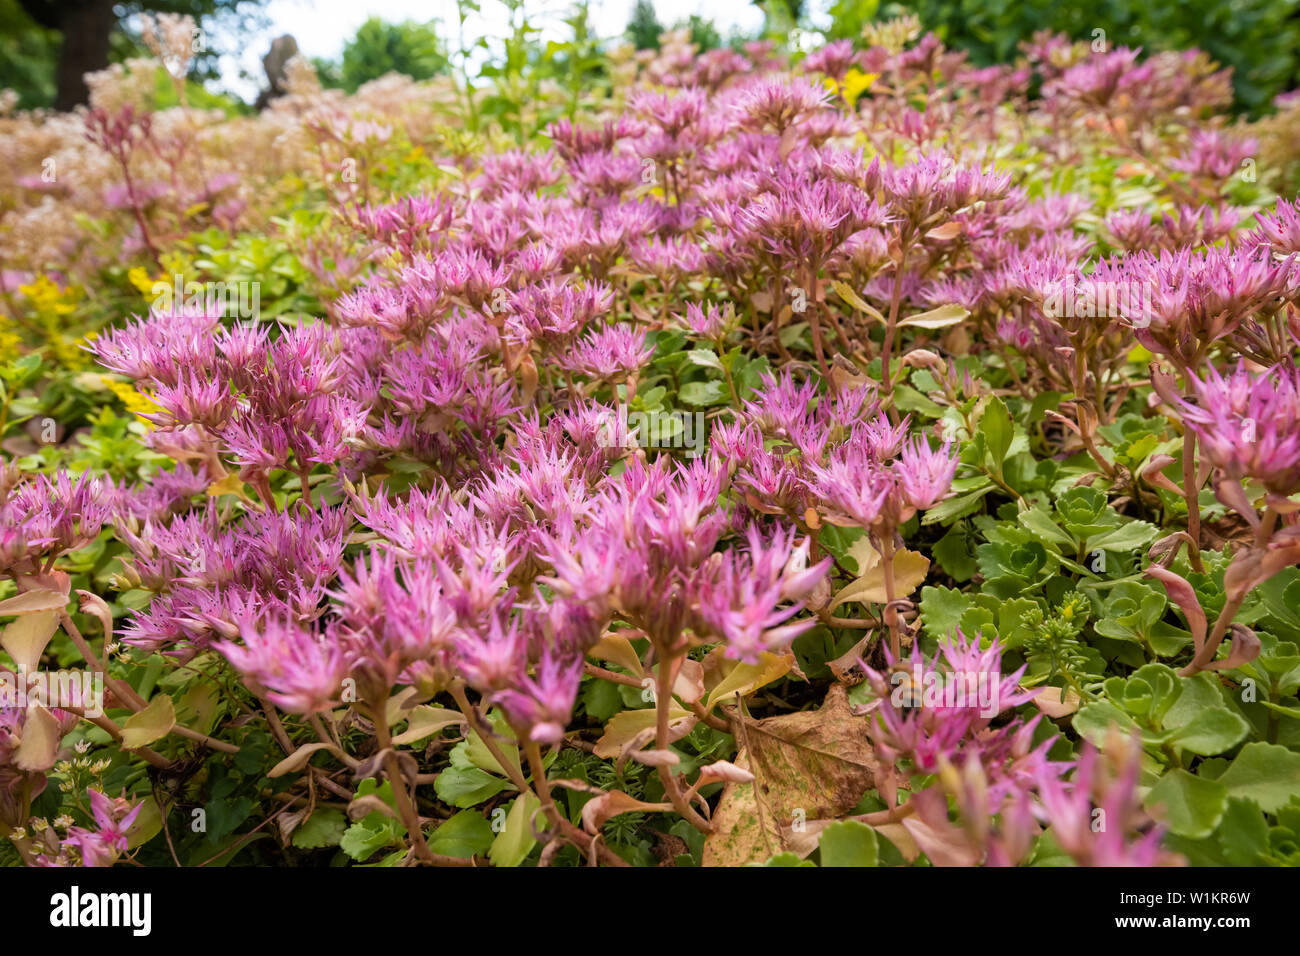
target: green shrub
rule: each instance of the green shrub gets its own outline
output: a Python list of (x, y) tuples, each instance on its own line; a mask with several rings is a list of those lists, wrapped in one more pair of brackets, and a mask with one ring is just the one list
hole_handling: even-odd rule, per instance
[[(1103, 30), (1108, 47), (1127, 46), (1151, 50), (1201, 48), (1224, 66), (1232, 66), (1238, 108), (1255, 116), (1266, 110), (1275, 96), (1296, 86), (1300, 79), (1300, 0), (1189, 0), (1166, 4), (1129, 0), (1102, 0), (1098, 3), (1060, 3), (1055, 0), (910, 0), (902, 4), (888, 4), (880, 13), (885, 17), (905, 9), (919, 15), (925, 28), (936, 31), (949, 46), (969, 50), (974, 61), (984, 66), (1013, 58), (1017, 45), (1040, 30), (1062, 31), (1074, 39), (1095, 39), (1095, 30)], [(843, 0), (835, 6), (848, 14), (857, 4)]]

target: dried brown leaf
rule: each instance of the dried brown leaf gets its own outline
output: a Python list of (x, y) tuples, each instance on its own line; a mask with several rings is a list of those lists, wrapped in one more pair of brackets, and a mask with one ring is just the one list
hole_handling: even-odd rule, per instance
[(714, 831), (705, 841), (703, 864), (710, 866), (728, 866), (759, 862), (790, 847), (783, 829), (796, 821), (804, 823), (841, 817), (849, 813), (873, 784), (877, 763), (864, 731), (870, 718), (853, 715), (844, 686), (832, 685), (821, 708), (759, 720), (746, 719), (737, 739), (743, 745), (733, 764), (755, 775), (755, 783), (728, 783), (712, 819)]

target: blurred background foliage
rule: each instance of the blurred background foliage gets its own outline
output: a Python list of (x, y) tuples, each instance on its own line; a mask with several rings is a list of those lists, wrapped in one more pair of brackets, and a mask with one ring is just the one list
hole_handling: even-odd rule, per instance
[(313, 61), (323, 85), (341, 88), (352, 94), (364, 83), (390, 72), (400, 73), (417, 80), (424, 80), (449, 71), (450, 63), (448, 49), (437, 33), (435, 24), (410, 21), (391, 23), (372, 16), (358, 30), (357, 34), (346, 43), (339, 62), (315, 57)]
[[(82, 76), (141, 54), (143, 48), (138, 30), (142, 14), (170, 13), (190, 16), (209, 33), (219, 31), (232, 42), (250, 39), (269, 24), (262, 9), (262, 0), (0, 0), (0, 87), (16, 91), (22, 108), (51, 107), (66, 109), (86, 101), (87, 91)], [(191, 76), (198, 82), (210, 85), (218, 81), (220, 48), (200, 44), (191, 66)]]
[(0, 88), (12, 89), (19, 94), (19, 106), (26, 108), (53, 105), (56, 94), (55, 66), (60, 49), (61, 37), (57, 31), (43, 28), (36, 24), (15, 0), (0, 0)]
[[(1148, 0), (1100, 0), (1084, 3), (1049, 0), (910, 0), (906, 3), (885, 3), (875, 15), (891, 16), (904, 11), (917, 14), (926, 28), (935, 31), (949, 47), (968, 50), (974, 62), (985, 66), (1014, 58), (1017, 45), (1041, 30), (1066, 33), (1074, 40), (1093, 40), (1095, 30), (1104, 30), (1107, 43), (1113, 46), (1141, 47), (1147, 51), (1198, 48), (1232, 69), (1238, 109), (1257, 115), (1267, 108), (1275, 96), (1300, 85), (1300, 0), (1178, 0), (1172, 3), (1153, 3)], [(873, 0), (839, 0), (837, 7), (859, 8), (874, 6)], [(844, 24), (849, 35), (856, 24), (846, 16)]]
[[(615, 41), (625, 40), (638, 49), (658, 49), (663, 31), (685, 29), (701, 50), (764, 38), (790, 48), (803, 30), (829, 40), (858, 39), (869, 24), (912, 12), (949, 47), (966, 50), (977, 66), (1011, 61), (1020, 44), (1042, 30), (1062, 32), (1079, 41), (1103, 38), (1108, 46), (1142, 47), (1146, 51), (1199, 48), (1233, 70), (1237, 110), (1254, 117), (1266, 112), (1277, 95), (1300, 86), (1300, 0), (1185, 0), (1157, 5), (1144, 0), (904, 0), (753, 0), (764, 12), (764, 24), (757, 35), (724, 34), (705, 15), (672, 22), (661, 20), (652, 0), (598, 0), (629, 3), (627, 26), (622, 38), (594, 37), (584, 3), (565, 21), (574, 32), (570, 44), (546, 43), (522, 0), (451, 0), (429, 7), (442, 21), (390, 23), (372, 16), (345, 45), (340, 58), (312, 60), (324, 84), (350, 91), (391, 71), (422, 80), (461, 68), (472, 58), (463, 34), (465, 16), (470, 11), (509, 26), (504, 51), (510, 61), (482, 54), (472, 57), (484, 78), (540, 65), (558, 79), (576, 70), (578, 79), (600, 73), (588, 60)], [(140, 12), (165, 10), (191, 14), (224, 44), (267, 43), (266, 20), (258, 0), (25, 0), (0, 0), (0, 86), (18, 92), (20, 108), (68, 105), (68, 57), (85, 59), (88, 47), (104, 62), (74, 64), (76, 69), (98, 69), (141, 53), (137, 26)], [(211, 93), (211, 104), (239, 110), (241, 103), (222, 87), (216, 61), (222, 50), (209, 48), (196, 55), (190, 78)], [(106, 44), (66, 43), (66, 37), (101, 22), (106, 4), (115, 25)], [(486, 50), (489, 43), (480, 39), (469, 44)]]
[(660, 36), (667, 30), (688, 30), (693, 43), (703, 52), (723, 45), (723, 38), (713, 22), (696, 14), (667, 26), (660, 21), (652, 0), (635, 0), (624, 38), (639, 50), (658, 50), (660, 46)]

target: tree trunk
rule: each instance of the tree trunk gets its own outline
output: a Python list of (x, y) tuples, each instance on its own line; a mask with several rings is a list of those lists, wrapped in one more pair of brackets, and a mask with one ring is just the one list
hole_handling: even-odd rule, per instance
[(89, 91), (84, 79), (85, 73), (105, 69), (109, 64), (110, 35), (116, 23), (112, 0), (65, 0), (58, 7), (58, 29), (62, 32), (63, 41), (58, 67), (56, 108), (65, 111), (88, 101)]

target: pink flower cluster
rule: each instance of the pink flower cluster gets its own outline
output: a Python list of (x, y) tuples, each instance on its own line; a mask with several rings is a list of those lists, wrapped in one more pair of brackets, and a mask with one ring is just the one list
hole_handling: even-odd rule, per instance
[(957, 632), (929, 662), (917, 647), (885, 673), (864, 666), (874, 699), (868, 706), (874, 716), (868, 731), (876, 753), (884, 758), (876, 785), (891, 807), (903, 785), (909, 792), (898, 821), (935, 865), (1017, 865), (1024, 861), (1044, 827), (1049, 827), (1057, 846), (1083, 866), (1152, 866), (1169, 860), (1159, 847), (1163, 830), (1143, 813), (1137, 787), (1142, 748), (1135, 742), (1116, 735), (1102, 756), (1091, 744), (1084, 744), (1077, 761), (1054, 761), (1047, 754), (1059, 738), (1039, 732), (1041, 716), (992, 725), (994, 720), (1040, 693), (1021, 689), (1024, 666), (1009, 674), (1001, 673), (1002, 652), (996, 640), (987, 648)]
[[(304, 255), (328, 318), (229, 323), (202, 310), (155, 311), (93, 339), (90, 351), (150, 401), (148, 446), (178, 463), (120, 487), (93, 477), (0, 475), (0, 572), (28, 590), (109, 526), (127, 551), (119, 581), (154, 595), (121, 632), (125, 642), (181, 660), (216, 650), (266, 703), (312, 718), (350, 702), (378, 722), (397, 688), (413, 687), (421, 700), (468, 686), (528, 744), (557, 744), (567, 733), (588, 653), (604, 640), (647, 640), (662, 677), (704, 644), (746, 664), (783, 651), (829, 612), (831, 558), (816, 537), (828, 525), (865, 531), (889, 569), (905, 524), (951, 495), (959, 454), (899, 412), (902, 369), (923, 365), (970, 427), (980, 385), (946, 356), (984, 350), (1014, 379), (1090, 402), (1102, 418), (1135, 340), (1178, 367), (1185, 395), (1154, 374), (1154, 388), (1222, 478), (1260, 481), (1277, 505), (1300, 488), (1300, 379), (1290, 358), (1300, 332), (1300, 206), (1282, 201), (1245, 233), (1224, 186), (1256, 144), (1193, 121), (1227, 96), (1227, 77), (1200, 57), (1118, 50), (1084, 58), (1060, 38), (1038, 37), (1021, 67), (977, 70), (929, 36), (905, 50), (831, 43), (789, 74), (769, 46), (653, 61), (618, 115), (590, 125), (563, 119), (548, 127), (549, 149), (463, 157), (442, 191), (340, 205), (336, 271), (326, 237)], [(1138, 749), (1125, 743), (1054, 762), (1040, 721), (1004, 717), (1034, 697), (1001, 670), (1002, 651), (959, 636), (929, 662), (914, 641), (910, 673), (970, 676), (993, 691), (993, 712), (967, 701), (898, 709), (886, 701), (905, 662), (867, 676), (878, 698), (869, 735), (886, 768), (878, 787), (898, 822), (934, 862), (1021, 863), (1043, 827), (1078, 861), (1111, 865), (1158, 862), (1158, 838), (1137, 801)], [(1046, 193), (989, 163), (991, 148), (1022, 122), (1043, 154), (1065, 167), (1098, 144), (1067, 129), (1101, 129), (1120, 156), (1159, 156), (1169, 200), (1162, 209), (1093, 210), (1083, 195)], [(609, 421), (658, 392), (707, 412), (708, 441), (698, 459), (610, 443)], [(109, 203), (133, 209), (146, 247), (151, 186), (130, 181), (130, 152), (152, 134), (148, 118), (94, 111), (89, 135), (120, 164), (125, 182)], [(138, 809), (91, 791), (95, 830), (70, 829), (67, 843), (83, 863), (112, 862)], [(36, 774), (12, 760), (28, 717), (0, 710), (0, 815)], [(889, 591), (881, 626), (897, 649), (905, 600)], [(712, 370), (694, 400), (679, 379), (686, 362)], [(393, 131), (359, 120), (347, 134), (376, 146)], [(882, 95), (847, 91), (854, 73), (877, 76)], [(1101, 839), (1089, 826), (1098, 808), (1113, 821)], [(1211, 362), (1243, 359), (1225, 375)]]

